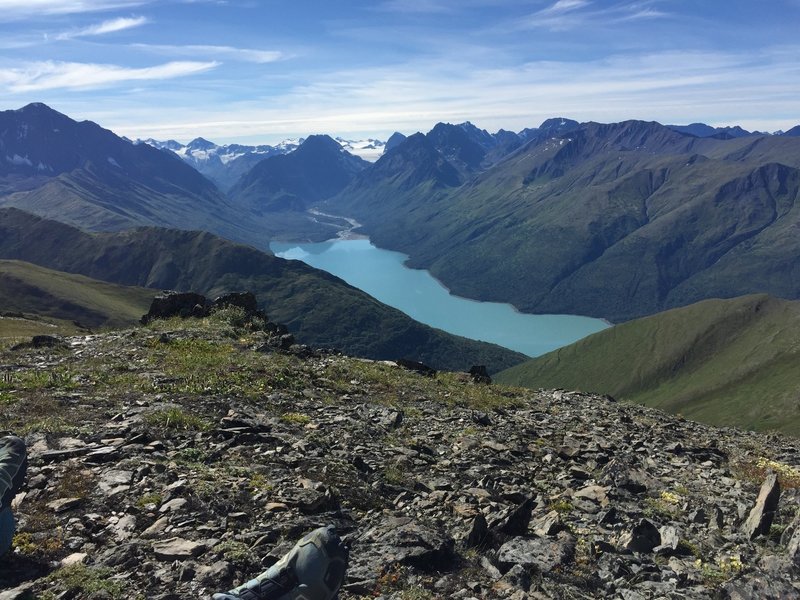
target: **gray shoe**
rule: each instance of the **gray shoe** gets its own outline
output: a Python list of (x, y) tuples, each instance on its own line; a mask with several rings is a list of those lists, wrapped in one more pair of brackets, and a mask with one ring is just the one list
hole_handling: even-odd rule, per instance
[(10, 507), (15, 496), (22, 486), (27, 469), (27, 456), (24, 441), (14, 436), (0, 437), (0, 556), (9, 551), (16, 528), (15, 520)]
[(330, 600), (335, 597), (344, 579), (348, 560), (348, 551), (338, 536), (333, 525), (314, 530), (303, 537), (287, 554), (260, 576), (226, 593), (213, 594), (213, 600)]

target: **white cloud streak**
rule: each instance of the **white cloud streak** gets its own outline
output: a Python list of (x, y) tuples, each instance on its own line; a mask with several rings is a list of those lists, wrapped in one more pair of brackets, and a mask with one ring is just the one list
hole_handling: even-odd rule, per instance
[(46, 14), (71, 14), (95, 12), (134, 7), (149, 3), (152, 0), (0, 0), (0, 21), (13, 21)]
[(580, 27), (597, 26), (649, 19), (655, 19), (670, 16), (666, 12), (651, 8), (656, 0), (646, 0), (638, 2), (619, 2), (610, 6), (598, 7), (589, 0), (557, 0), (555, 3), (524, 18), (517, 25), (517, 29), (548, 29), (552, 31), (564, 31)]
[(488, 129), (519, 129), (537, 125), (547, 117), (560, 116), (605, 122), (635, 118), (669, 123), (708, 122), (712, 124), (736, 124), (764, 130), (785, 129), (800, 121), (795, 99), (800, 95), (800, 67), (785, 50), (757, 55), (702, 52), (672, 52), (639, 56), (621, 55), (584, 63), (549, 61), (532, 62), (516, 68), (489, 68), (465, 73), (452, 62), (415, 62), (398, 66), (328, 73), (281, 96), (223, 107), (207, 104), (172, 114), (135, 113), (140, 124), (124, 123), (109, 112), (109, 126), (130, 136), (190, 139), (199, 135), (218, 141), (254, 140), (273, 141), (278, 138), (320, 132), (340, 134), (359, 133), (384, 134), (399, 130), (407, 133), (429, 129), (438, 121), (460, 122), (468, 119)]
[(143, 44), (133, 44), (132, 47), (175, 56), (181, 56), (217, 58), (224, 58), (234, 60), (264, 64), (281, 60), (286, 58), (285, 54), (279, 51), (242, 48), (238, 48), (230, 46), (212, 45), (165, 45)]
[(116, 65), (87, 63), (46, 61), (30, 63), (20, 68), (0, 69), (0, 88), (5, 88), (8, 92), (16, 94), (59, 89), (87, 89), (107, 87), (123, 83), (135, 81), (162, 80), (202, 73), (218, 66), (219, 62), (172, 62), (150, 67), (138, 68), (129, 68)]
[(555, 14), (561, 14), (583, 8), (591, 3), (587, 0), (557, 0), (554, 4), (540, 11), (538, 14), (544, 15)]
[(70, 31), (59, 34), (55, 39), (62, 40), (67, 40), (82, 37), (97, 36), (126, 30), (144, 25), (149, 21), (146, 17), (122, 17), (109, 20), (83, 28)]

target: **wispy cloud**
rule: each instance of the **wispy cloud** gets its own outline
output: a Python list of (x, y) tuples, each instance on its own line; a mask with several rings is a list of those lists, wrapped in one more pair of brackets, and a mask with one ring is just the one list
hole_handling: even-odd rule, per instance
[(538, 12), (538, 14), (543, 15), (561, 14), (573, 11), (585, 7), (591, 3), (587, 0), (557, 0), (554, 4)]
[(148, 22), (148, 18), (140, 16), (141, 17), (122, 17), (105, 21), (100, 23), (62, 33), (55, 37), (59, 40), (67, 40), (81, 37), (98, 36), (121, 31), (141, 26)]
[(447, 13), (453, 12), (455, 9), (452, 2), (447, 2), (447, 0), (387, 0), (378, 4), (375, 8), (381, 11), (403, 13), (417, 13), (424, 14)]
[(374, 4), (368, 10), (411, 15), (429, 15), (462, 13), (467, 10), (478, 9), (485, 9), (496, 10), (503, 7), (519, 5), (519, 0), (384, 0)]
[(169, 45), (147, 44), (132, 44), (132, 47), (175, 56), (205, 57), (214, 59), (221, 58), (257, 63), (266, 63), (275, 62), (287, 58), (282, 51), (256, 49), (217, 45)]
[(92, 12), (98, 12), (116, 9), (128, 8), (149, 3), (152, 0), (0, 0), (0, 21), (13, 21), (43, 14), (72, 14)]
[(172, 62), (145, 68), (128, 68), (116, 65), (87, 63), (46, 61), (30, 63), (20, 68), (0, 69), (0, 88), (4, 88), (11, 93), (21, 93), (60, 89), (86, 89), (106, 87), (133, 81), (162, 80), (186, 76), (204, 72), (216, 67), (221, 63), (215, 62)]
[(643, 0), (635, 2), (618, 2), (614, 4), (602, 6), (591, 0), (557, 0), (555, 3), (530, 15), (519, 22), (517, 28), (530, 29), (535, 29), (539, 28), (560, 31), (572, 29), (580, 27), (604, 25), (638, 20), (662, 18), (670, 15), (665, 12), (652, 7), (659, 0)]
[(622, 54), (589, 62), (537, 61), (517, 67), (459, 70), (456, 63), (445, 61), (419, 61), (378, 68), (329, 72), (276, 97), (224, 107), (205, 105), (166, 114), (137, 114), (141, 124), (135, 127), (109, 112), (107, 125), (133, 137), (170, 137), (183, 140), (201, 135), (218, 140), (270, 141), (283, 136), (307, 135), (312, 132), (387, 134), (395, 130), (407, 132), (430, 129), (437, 121), (461, 122), (468, 119), (490, 130), (536, 126), (547, 117), (560, 116), (607, 122), (633, 118), (682, 123), (704, 121), (713, 124), (741, 124), (746, 127), (764, 130), (787, 128), (797, 122), (796, 99), (800, 92), (799, 67), (789, 51), (776, 53), (669, 52), (640, 55)]

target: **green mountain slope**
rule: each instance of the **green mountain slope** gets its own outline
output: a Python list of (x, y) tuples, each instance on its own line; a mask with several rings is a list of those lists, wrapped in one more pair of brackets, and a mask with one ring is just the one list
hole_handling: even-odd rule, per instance
[(473, 364), (485, 364), (494, 372), (525, 360), (523, 355), (497, 346), (454, 336), (414, 321), (399, 311), (389, 307), (333, 276), (296, 261), (287, 261), (246, 246), (233, 243), (205, 232), (143, 228), (123, 232), (89, 234), (64, 224), (39, 218), (15, 209), (0, 209), (0, 258), (23, 260), (54, 269), (125, 285), (200, 292), (213, 297), (227, 291), (252, 290), (274, 321), (285, 323), (300, 341), (319, 347), (337, 348), (351, 355), (384, 359), (413, 358), (443, 369), (467, 369)]
[(79, 275), (61, 272), (25, 262), (13, 260), (0, 260), (0, 304), (5, 312), (16, 312), (77, 322), (86, 327), (120, 327), (134, 325), (147, 310), (157, 292), (151, 289), (111, 284)]
[(800, 343), (800, 302), (783, 300), (765, 295), (752, 295), (726, 300), (709, 300), (621, 324), (588, 337), (576, 343), (503, 371), (497, 377), (498, 382), (535, 388), (558, 387), (589, 390), (654, 407), (714, 425), (733, 425), (759, 430), (777, 429), (795, 435), (800, 434)]
[(786, 136), (750, 136), (733, 139), (700, 138), (675, 132), (657, 123), (631, 121), (606, 125), (589, 122), (564, 133), (537, 137), (483, 172), (468, 178), (424, 136), (412, 136), (386, 154), (325, 206), (327, 212), (352, 216), (358, 220), (376, 244), (410, 254), (410, 266), (427, 268), (456, 294), (481, 300), (506, 301), (527, 312), (581, 314), (621, 321), (713, 297), (730, 297), (761, 292), (789, 298), (800, 298), (800, 237), (793, 234), (800, 225), (800, 139)]

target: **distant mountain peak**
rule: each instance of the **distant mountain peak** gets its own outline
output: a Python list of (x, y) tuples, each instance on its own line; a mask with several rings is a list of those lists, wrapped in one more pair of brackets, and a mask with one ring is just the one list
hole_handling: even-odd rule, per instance
[(400, 144), (406, 139), (405, 135), (399, 132), (394, 132), (385, 143), (384, 154), (394, 148)]
[(20, 113), (41, 112), (49, 112), (53, 113), (62, 114), (43, 103), (39, 102), (32, 102), (15, 111)]
[(187, 148), (191, 150), (209, 150), (217, 147), (218, 146), (214, 143), (201, 137), (197, 137), (187, 144)]
[(300, 148), (307, 148), (311, 147), (326, 148), (341, 150), (341, 144), (327, 134), (311, 134), (300, 144)]

